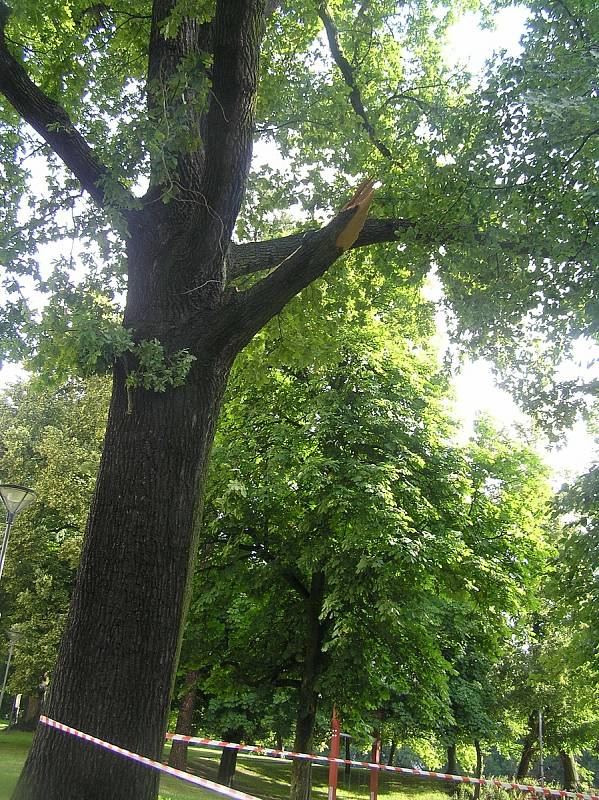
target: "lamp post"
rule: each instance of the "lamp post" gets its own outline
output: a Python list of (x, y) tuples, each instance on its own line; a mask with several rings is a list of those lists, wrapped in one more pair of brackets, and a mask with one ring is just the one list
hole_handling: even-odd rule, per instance
[(0, 692), (0, 716), (1, 714), (1, 710), (6, 688), (9, 671), (13, 653), (14, 647), (19, 637), (18, 633), (12, 629), (8, 634), (9, 640), (9, 650), (3, 682)]
[(540, 783), (541, 787), (544, 787), (545, 778), (544, 771), (543, 732), (543, 711), (539, 708), (538, 715), (538, 732), (539, 750), (540, 758), (539, 765), (540, 779)]
[(0, 497), (7, 511), (7, 521), (0, 552), (0, 578), (2, 576), (11, 528), (14, 519), (17, 514), (32, 504), (35, 499), (35, 493), (32, 489), (19, 485), (5, 484), (7, 485), (0, 485)]

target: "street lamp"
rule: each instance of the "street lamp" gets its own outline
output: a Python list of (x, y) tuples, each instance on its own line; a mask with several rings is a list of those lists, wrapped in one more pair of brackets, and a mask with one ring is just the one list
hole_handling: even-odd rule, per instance
[(35, 499), (35, 492), (31, 489), (24, 486), (7, 484), (5, 485), (0, 485), (0, 497), (7, 511), (7, 521), (1, 548), (0, 553), (0, 579), (2, 575), (12, 523), (17, 514), (32, 504)]

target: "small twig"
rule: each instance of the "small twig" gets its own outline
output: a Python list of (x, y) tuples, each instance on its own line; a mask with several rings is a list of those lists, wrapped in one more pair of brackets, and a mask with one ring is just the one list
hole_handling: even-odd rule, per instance
[(353, 70), (349, 62), (343, 53), (340, 46), (337, 28), (327, 6), (326, 2), (321, 2), (319, 6), (319, 15), (324, 25), (332, 56), (350, 90), (349, 98), (354, 111), (362, 120), (362, 126), (377, 149), (385, 158), (392, 161), (393, 157), (391, 151), (378, 137), (364, 107), (359, 89), (356, 83)]

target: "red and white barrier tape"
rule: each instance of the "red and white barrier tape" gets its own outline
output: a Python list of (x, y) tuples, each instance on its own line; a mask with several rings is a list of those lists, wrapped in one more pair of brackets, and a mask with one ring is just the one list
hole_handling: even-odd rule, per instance
[(40, 722), (47, 726), (87, 741), (131, 760), (205, 789), (238, 800), (259, 800), (253, 796), (243, 792), (231, 789), (220, 784), (196, 776), (181, 770), (176, 769), (103, 740), (56, 721), (45, 716), (40, 716)]
[(479, 779), (467, 776), (454, 775), (443, 773), (412, 768), (395, 767), (371, 762), (352, 760), (281, 750), (258, 746), (246, 745), (204, 738), (167, 733), (166, 738), (172, 741), (180, 741), (195, 745), (211, 746), (222, 748), (226, 747), (243, 751), (267, 755), (280, 756), (292, 759), (300, 759), (323, 762), (332, 762), (342, 765), (347, 765), (390, 772), (395, 772), (416, 777), (431, 778), (456, 782), (485, 785), (491, 785), (508, 790), (514, 790), (554, 797), (576, 798), (578, 800), (599, 800), (599, 795), (562, 790), (552, 789), (545, 787), (506, 782), (496, 779)]

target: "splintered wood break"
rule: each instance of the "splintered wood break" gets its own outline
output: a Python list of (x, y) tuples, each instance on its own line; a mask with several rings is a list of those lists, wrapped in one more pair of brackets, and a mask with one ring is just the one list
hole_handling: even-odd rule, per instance
[(351, 248), (361, 231), (365, 223), (374, 194), (374, 185), (375, 181), (371, 179), (367, 179), (360, 184), (350, 201), (344, 205), (340, 212), (342, 212), (356, 208), (356, 210), (346, 226), (339, 234), (336, 240), (336, 246), (343, 252)]

